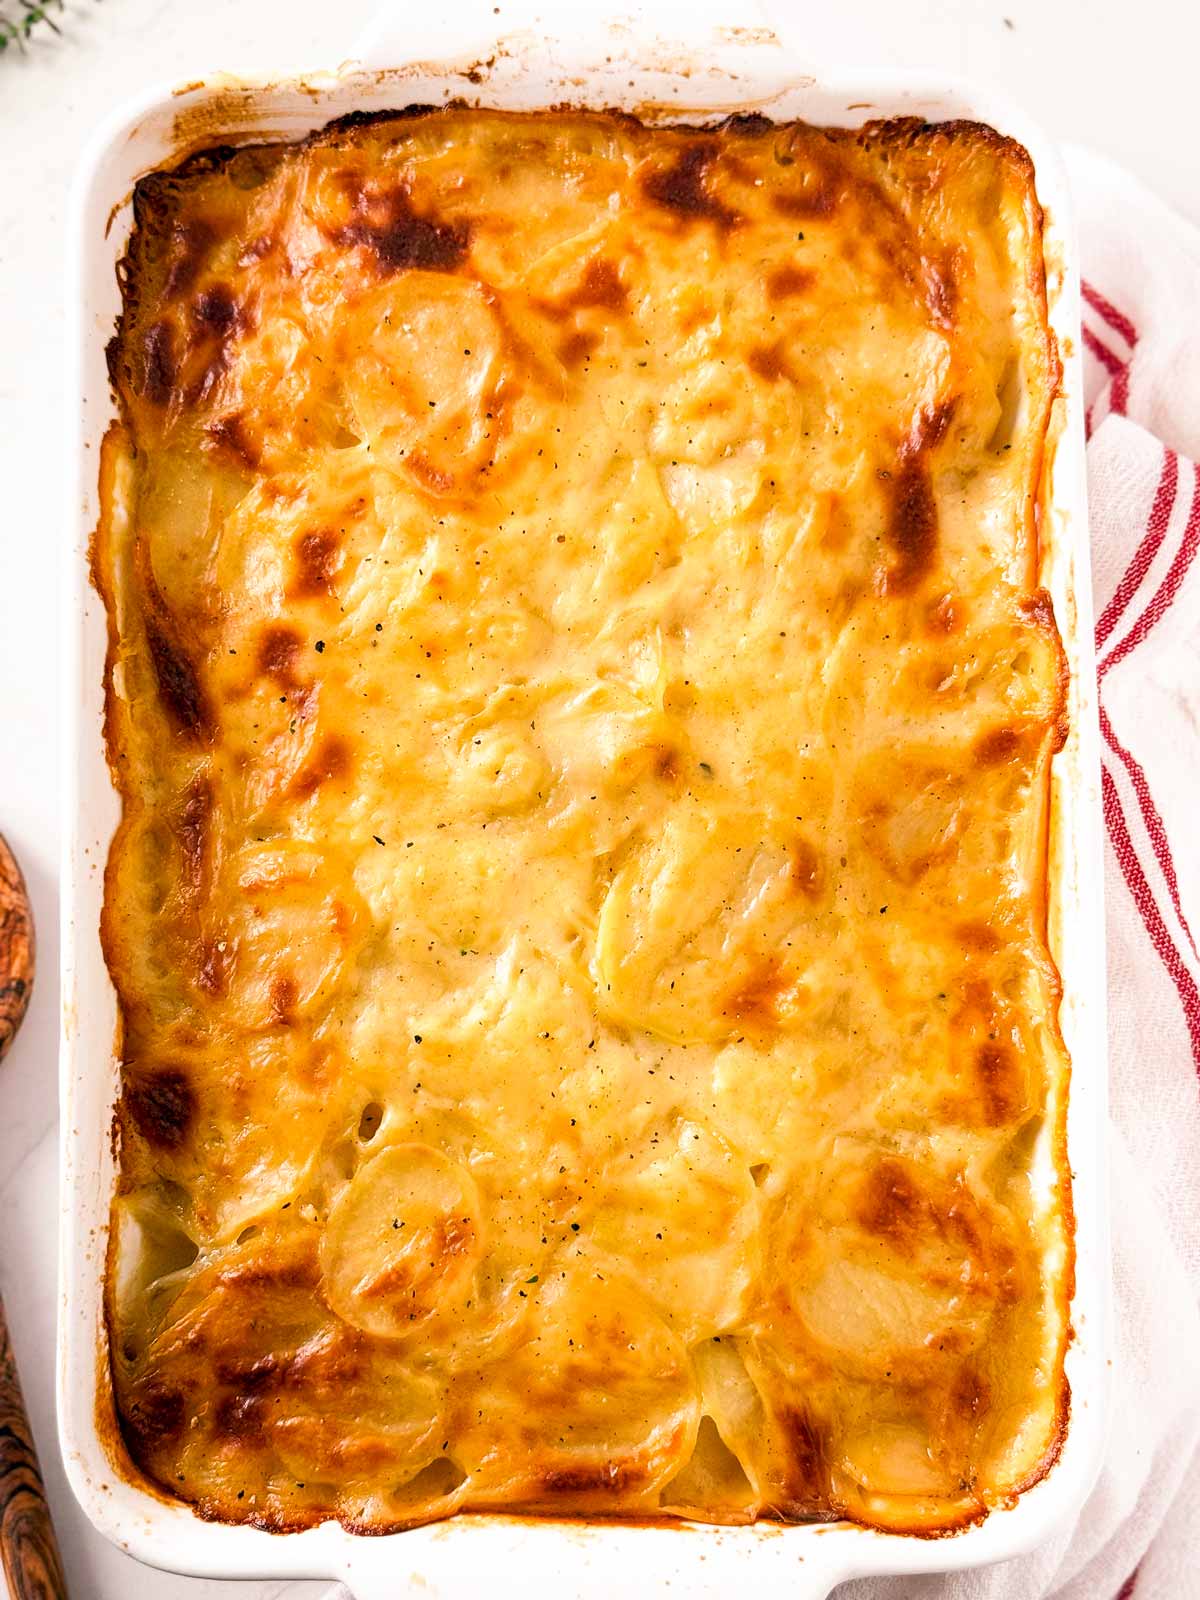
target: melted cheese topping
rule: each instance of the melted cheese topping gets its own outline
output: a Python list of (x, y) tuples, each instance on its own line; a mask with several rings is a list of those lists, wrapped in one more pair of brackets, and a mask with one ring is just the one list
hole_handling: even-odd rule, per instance
[[(96, 572), (111, 615), (107, 739), (125, 814), (109, 860), (103, 937), (121, 1008), (123, 1081), (108, 1304), (116, 1404), (133, 1462), (205, 1515), (288, 1530), (329, 1518), (372, 1532), (472, 1507), (746, 1520), (832, 1518), (935, 1531), (977, 1518), (1047, 1470), (1063, 1426), (1070, 1249), (1061, 1126), (1066, 1067), (1045, 930), (1047, 775), (1064, 708), (1062, 653), (1039, 574), (1035, 509), (1057, 367), (1046, 321), (1039, 210), (1026, 154), (981, 126), (892, 123), (851, 134), (749, 119), (705, 132), (582, 113), (511, 115), (461, 110), (334, 128), (306, 142), (201, 157), (140, 183), (111, 366), (124, 418), (107, 442)], [(1054, 1182), (1032, 1183), (1035, 1150), (1059, 1150)]]

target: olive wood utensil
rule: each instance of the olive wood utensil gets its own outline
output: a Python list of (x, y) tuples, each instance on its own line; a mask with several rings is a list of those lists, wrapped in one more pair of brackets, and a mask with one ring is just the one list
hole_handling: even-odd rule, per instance
[[(3, 1309), (0, 1302), (0, 1561), (12, 1600), (67, 1600), (67, 1589)], [(4, 838), (0, 834), (0, 1060), (4, 1056), (24, 1017), (34, 976), (35, 944), (31, 907), (22, 874)]]

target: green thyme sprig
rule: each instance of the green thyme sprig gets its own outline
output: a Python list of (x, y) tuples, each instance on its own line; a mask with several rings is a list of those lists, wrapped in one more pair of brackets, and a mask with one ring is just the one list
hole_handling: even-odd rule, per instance
[(14, 44), (22, 50), (38, 24), (44, 24), (56, 34), (62, 33), (49, 11), (54, 8), (61, 12), (64, 0), (17, 0), (18, 12), (14, 18), (11, 14), (11, 8), (0, 9), (0, 54)]

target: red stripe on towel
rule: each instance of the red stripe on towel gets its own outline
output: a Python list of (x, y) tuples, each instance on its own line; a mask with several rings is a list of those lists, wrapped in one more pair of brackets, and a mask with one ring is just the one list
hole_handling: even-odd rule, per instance
[(1115, 381), (1125, 365), (1118, 356), (1105, 345), (1090, 328), (1084, 326), (1082, 330), (1085, 347), (1097, 358)]
[(1146, 574), (1163, 541), (1174, 505), (1178, 482), (1178, 458), (1173, 450), (1165, 451), (1163, 468), (1143, 538), (1096, 626), (1096, 644), (1098, 650), (1106, 641)]
[(1099, 711), (1101, 731), (1110, 749), (1118, 756), (1129, 775), (1156, 859), (1167, 883), (1173, 907), (1194, 954), (1197, 954), (1196, 945), (1182, 907), (1173, 857), (1165, 827), (1150, 790), (1144, 770), (1138, 761), (1117, 739), (1105, 708), (1101, 705)]
[(1131, 840), (1115, 784), (1106, 766), (1102, 771), (1103, 806), (1105, 821), (1116, 858), (1151, 942), (1178, 993), (1190, 1039), (1194, 1065), (1200, 1073), (1200, 993), (1165, 924)]
[(1132, 346), (1138, 342), (1138, 334), (1132, 321), (1115, 307), (1111, 301), (1092, 285), (1086, 281), (1081, 284), (1083, 298), (1104, 320)]
[(1192, 498), (1187, 522), (1179, 548), (1164, 579), (1143, 613), (1133, 627), (1098, 665), (1098, 677), (1101, 678), (1140, 644), (1172, 604), (1195, 557), (1200, 540), (1200, 471), (1194, 464)]
[(1125, 1581), (1117, 1595), (1115, 1600), (1132, 1600), (1136, 1584), (1140, 1574), (1140, 1563)]
[(1128, 404), (1130, 377), (1130, 367), (1126, 362), (1113, 380), (1111, 400), (1111, 410), (1120, 415), (1126, 415)]

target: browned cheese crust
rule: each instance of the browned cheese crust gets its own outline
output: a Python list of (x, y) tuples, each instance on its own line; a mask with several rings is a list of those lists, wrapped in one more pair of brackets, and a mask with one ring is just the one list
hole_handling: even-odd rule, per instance
[(714, 129), (652, 128), (620, 115), (449, 110), (336, 126), (300, 144), (216, 152), (139, 182), (111, 368), (121, 414), (106, 443), (95, 573), (111, 619), (106, 738), (124, 815), (108, 863), (102, 936), (122, 1015), (120, 1149), (107, 1293), (114, 1397), (132, 1463), (205, 1516), (293, 1530), (330, 1518), (372, 1533), (470, 1508), (738, 1522), (840, 1518), (929, 1534), (974, 1522), (1048, 1469), (1065, 1425), (1071, 1241), (1062, 1130), (1067, 1069), (1046, 932), (1048, 770), (1064, 729), (1064, 658), (1039, 570), (1037, 514), (1058, 364), (1047, 323), (1040, 215), (1026, 153), (983, 126), (883, 122), (854, 133), (741, 119)]

